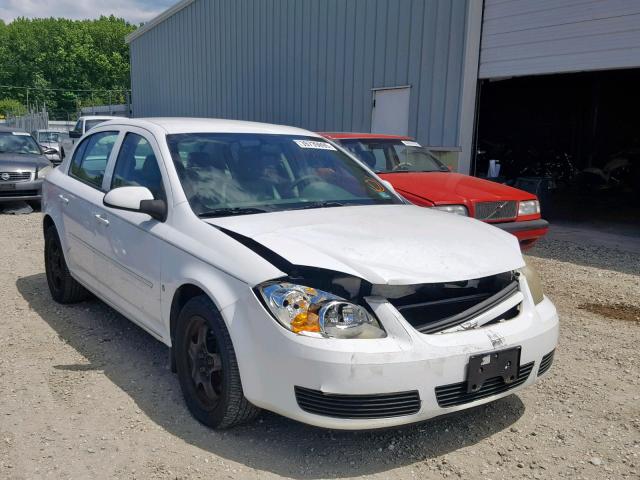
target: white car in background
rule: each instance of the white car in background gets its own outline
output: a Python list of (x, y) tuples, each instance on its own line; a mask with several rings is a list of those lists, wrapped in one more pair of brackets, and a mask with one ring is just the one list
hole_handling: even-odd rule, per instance
[(51, 294), (60, 304), (80, 301), (89, 290), (168, 346), (189, 409), (200, 422), (220, 429), (251, 419), (263, 408), (312, 425), (342, 429), (368, 429), (410, 423), (495, 400), (532, 384), (550, 368), (558, 337), (558, 317), (552, 302), (544, 296), (537, 274), (524, 263), (516, 237), (478, 221), (407, 204), (366, 166), (315, 133), (291, 127), (223, 120), (157, 119), (113, 120), (95, 127), (82, 138), (72, 157), (48, 175), (44, 187), (45, 265)]
[(125, 117), (98, 115), (94, 115), (90, 116), (80, 116), (73, 129), (68, 132), (68, 134), (63, 137), (61, 147), (64, 153), (63, 157), (72, 152), (74, 146), (77, 140), (83, 136), (86, 132), (100, 124), (110, 120), (125, 118)]
[(32, 132), (32, 135), (40, 146), (44, 149), (46, 149), (45, 155), (47, 159), (55, 165), (60, 164), (65, 155), (65, 151), (62, 147), (65, 137), (69, 137), (66, 133), (54, 130), (39, 129)]
[(123, 118), (125, 117), (109, 116), (105, 116), (96, 115), (92, 116), (81, 116), (77, 121), (73, 129), (69, 133), (72, 138), (79, 138), (91, 129), (104, 122), (115, 119)]

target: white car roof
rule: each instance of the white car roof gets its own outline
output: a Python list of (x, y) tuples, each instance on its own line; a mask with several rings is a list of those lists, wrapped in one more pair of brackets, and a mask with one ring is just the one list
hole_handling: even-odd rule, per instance
[(264, 123), (223, 119), (177, 117), (152, 117), (154, 118), (120, 119), (111, 121), (100, 125), (101, 128), (110, 125), (123, 125), (136, 126), (149, 129), (160, 128), (168, 134), (179, 133), (244, 133), (267, 134), (296, 135), (311, 136), (321, 138), (318, 134), (302, 129), (294, 127)]
[(127, 117), (111, 116), (95, 115), (92, 115), (88, 116), (82, 116), (78, 119), (91, 120), (107, 120), (125, 118)]

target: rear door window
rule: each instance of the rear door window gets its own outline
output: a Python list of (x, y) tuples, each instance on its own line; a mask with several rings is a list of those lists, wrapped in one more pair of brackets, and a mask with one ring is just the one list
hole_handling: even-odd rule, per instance
[(118, 131), (108, 131), (94, 134), (85, 139), (77, 148), (72, 161), (70, 169), (70, 175), (75, 178), (95, 188), (101, 189), (107, 163), (118, 135)]

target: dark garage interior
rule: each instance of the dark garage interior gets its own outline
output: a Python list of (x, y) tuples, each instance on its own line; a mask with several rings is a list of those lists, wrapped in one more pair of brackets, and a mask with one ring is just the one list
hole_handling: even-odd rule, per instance
[(499, 180), (538, 193), (542, 201), (543, 215), (551, 220), (562, 220), (617, 223), (633, 228), (640, 223), (640, 76), (640, 69), (523, 77), (499, 80), (483, 80), (480, 86), (476, 139), (476, 154), (473, 169), (476, 176), (486, 176), (490, 159), (497, 159), (501, 166)]

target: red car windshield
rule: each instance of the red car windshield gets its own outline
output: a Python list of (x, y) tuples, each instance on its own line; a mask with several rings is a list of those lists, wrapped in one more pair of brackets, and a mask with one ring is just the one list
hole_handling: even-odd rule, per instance
[(447, 167), (443, 164), (425, 148), (421, 146), (416, 142), (397, 139), (341, 139), (337, 141), (344, 147), (375, 171), (380, 173), (403, 172), (441, 172), (448, 171)]

